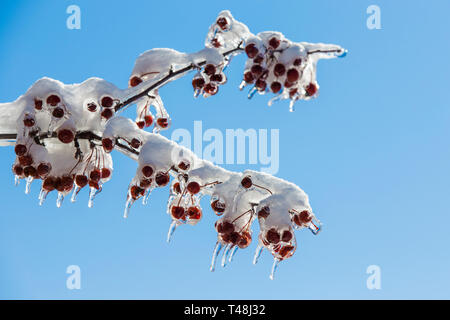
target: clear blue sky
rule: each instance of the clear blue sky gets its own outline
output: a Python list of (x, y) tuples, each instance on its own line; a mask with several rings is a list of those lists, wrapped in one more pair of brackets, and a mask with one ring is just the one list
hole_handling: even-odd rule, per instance
[[(267, 299), (354, 298), (358, 299), (403, 298), (450, 298), (449, 202), (450, 178), (449, 37), (449, 19), (450, 5), (448, 1), (264, 1), (256, 2), (234, 1), (219, 2), (205, 1), (127, 1), (2, 1), (0, 6), (0, 102), (13, 101), (40, 77), (47, 76), (69, 83), (80, 82), (91, 76), (101, 77), (125, 88), (136, 57), (143, 51), (157, 47), (171, 47), (180, 51), (193, 52), (201, 49), (209, 25), (221, 10), (228, 9), (254, 32), (277, 29), (294, 41), (338, 43), (350, 50), (346, 58), (319, 62), (318, 72), (321, 94), (315, 101), (298, 103), (296, 113), (289, 113), (287, 103), (279, 103), (269, 109), (266, 105), (268, 98), (258, 96), (250, 101), (237, 88), (242, 76), (244, 56), (236, 58), (227, 72), (230, 81), (213, 98), (193, 100), (190, 75), (161, 89), (162, 97), (172, 117), (172, 128), (192, 129), (194, 120), (202, 120), (204, 128), (280, 129), (280, 169), (278, 175), (299, 185), (309, 194), (312, 206), (326, 227), (317, 238), (307, 231), (297, 232), (299, 248), (293, 257), (281, 265), (275, 282), (268, 279), (272, 259), (266, 251), (256, 267), (251, 264), (255, 242), (249, 249), (238, 252), (232, 264), (211, 274), (208, 268), (215, 240), (214, 217), (210, 210), (197, 226), (179, 228), (171, 245), (164, 242), (170, 220), (165, 211), (168, 189), (153, 193), (149, 206), (135, 205), (128, 220), (122, 218), (126, 189), (136, 167), (134, 162), (115, 152), (114, 180), (106, 184), (93, 209), (88, 209), (86, 192), (81, 194), (77, 203), (64, 202), (62, 209), (56, 209), (53, 194), (42, 207), (37, 206), (38, 184), (33, 185), (31, 195), (25, 196), (23, 184), (15, 189), (10, 168), (14, 159), (13, 148), (0, 148), (0, 298), (49, 298), (78, 299), (82, 298)], [(82, 274), (82, 290), (66, 290), (66, 266), (79, 264)], [(82, 30), (66, 29), (66, 7), (71, 4), (80, 5), (82, 15)], [(373, 264), (381, 266), (382, 290), (366, 289), (366, 267)], [(382, 30), (369, 30), (366, 26), (366, 8), (372, 4), (380, 5)], [(228, 169), (241, 170), (258, 166), (228, 165)]]

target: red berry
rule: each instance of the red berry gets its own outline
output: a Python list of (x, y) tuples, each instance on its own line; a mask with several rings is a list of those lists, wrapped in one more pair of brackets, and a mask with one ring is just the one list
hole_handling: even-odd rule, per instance
[(247, 176), (248, 177), (244, 177), (241, 182), (241, 185), (246, 189), (250, 188), (253, 184), (251, 178)]
[(316, 94), (317, 92), (317, 87), (314, 83), (310, 83), (310, 85), (309, 83), (305, 89), (307, 97), (308, 96), (312, 96)]
[(210, 80), (213, 81), (221, 83), (223, 81), (223, 77), (222, 74), (215, 74), (211, 76)]
[(18, 176), (21, 176), (23, 173), (23, 167), (21, 165), (17, 164), (15, 164), (12, 169), (14, 174)]
[(51, 167), (49, 164), (44, 163), (40, 163), (37, 168), (37, 173), (39, 176), (44, 178), (45, 177), (50, 173)]
[(93, 112), (95, 112), (97, 109), (97, 104), (93, 102), (89, 103), (88, 102), (87, 107), (88, 111)]
[(52, 116), (59, 119), (63, 117), (65, 113), (63, 109), (60, 107), (56, 107), (52, 112)]
[(279, 250), (278, 254), (284, 259), (288, 258), (292, 256), (295, 250), (295, 247), (290, 245), (288, 245), (283, 247)]
[(97, 182), (99, 181), (101, 177), (101, 173), (100, 170), (96, 169), (95, 169), (91, 171), (89, 176), (90, 180), (95, 181), (93, 182)]
[(173, 185), (172, 189), (175, 194), (180, 194), (181, 192), (181, 188), (179, 183), (177, 182)]
[(29, 117), (28, 117), (24, 119), (23, 122), (26, 127), (33, 127), (35, 124), (35, 120), (33, 118)]
[(225, 203), (220, 201), (221, 200), (214, 200), (211, 204), (212, 209), (216, 212), (218, 213), (222, 213), (224, 212), (226, 207)]
[(212, 64), (207, 64), (205, 67), (204, 71), (206, 74), (207, 75), (211, 76), (215, 74), (216, 70), (216, 67)]
[(192, 182), (191, 182), (187, 185), (187, 189), (189, 193), (194, 194), (198, 194), (196, 193), (200, 192), (201, 187), (200, 187), (199, 183), (198, 183), (194, 181)]
[(272, 92), (275, 93), (279, 92), (280, 91), (282, 86), (281, 83), (280, 83), (276, 81), (274, 82), (272, 82), (271, 87)]
[(264, 70), (261, 65), (258, 64), (254, 64), (251, 68), (251, 72), (256, 76), (258, 76), (262, 74)]
[(238, 243), (236, 244), (240, 247), (239, 248), (243, 249), (249, 246), (252, 240), (250, 233), (245, 231), (246, 232), (243, 232), (239, 239)]
[(296, 66), (300, 66), (302, 62), (302, 59), (300, 58), (298, 58), (294, 60), (293, 65)]
[(248, 44), (245, 48), (245, 51), (248, 57), (252, 59), (257, 55), (259, 51), (258, 48), (256, 48), (255, 44), (251, 43), (252, 44)]
[(277, 63), (274, 67), (274, 71), (273, 71), (275, 76), (278, 77), (283, 76), (286, 70), (284, 65), (280, 63)]
[(256, 56), (253, 60), (254, 63), (259, 64), (264, 60), (264, 56), (261, 54), (260, 54)]
[(204, 89), (205, 93), (212, 95), (215, 95), (218, 91), (218, 86), (215, 85), (211, 83), (209, 83), (205, 85)]
[(168, 173), (164, 172), (158, 172), (155, 177), (155, 180), (156, 184), (160, 187), (162, 187), (168, 184), (170, 180), (170, 177)]
[(222, 17), (218, 18), (216, 22), (219, 27), (223, 30), (227, 30), (228, 28), (228, 22), (226, 18), (225, 17)]
[(102, 141), (102, 145), (104, 150), (109, 153), (110, 152), (113, 150), (114, 146), (113, 140), (109, 138), (103, 138)]
[(136, 125), (141, 129), (143, 129), (145, 126), (145, 122), (143, 121), (140, 121), (136, 122)]
[(190, 163), (187, 161), (182, 161), (178, 163), (178, 168), (184, 171), (188, 170), (190, 167)]
[(173, 218), (178, 220), (180, 219), (184, 219), (185, 215), (185, 209), (183, 207), (179, 206), (172, 206), (171, 210), (171, 214)]
[(282, 233), (281, 240), (284, 242), (289, 242), (292, 238), (293, 236), (291, 232), (287, 230), (286, 230)]
[(312, 217), (310, 213), (306, 210), (305, 210), (297, 214), (293, 217), (294, 224), (295, 222), (298, 226), (302, 226), (305, 224), (309, 223), (312, 219)]
[(141, 187), (146, 189), (146, 188), (150, 187), (151, 183), (152, 183), (152, 179), (142, 179), (139, 184), (140, 186)]
[(101, 114), (101, 116), (107, 120), (111, 118), (113, 116), (113, 112), (112, 109), (108, 108), (109, 109), (104, 109)]
[(99, 183), (95, 181), (89, 180), (89, 187), (94, 188), (98, 190), (100, 189), (100, 187)]
[(248, 71), (244, 73), (244, 81), (247, 83), (253, 83), (254, 81), (254, 77), (251, 71)]
[(204, 79), (202, 78), (194, 78), (192, 81), (192, 83), (194, 90), (198, 90), (202, 88), (203, 88), (203, 87), (205, 83)]
[(143, 189), (135, 185), (131, 187), (130, 190), (131, 197), (135, 200), (144, 195), (145, 191), (145, 189)]
[(21, 144), (16, 144), (15, 148), (14, 151), (15, 149), (15, 154), (18, 156), (23, 156), (27, 151), (27, 147), (25, 145)]
[(88, 183), (88, 177), (84, 175), (76, 175), (75, 179), (75, 183), (81, 188), (85, 187)]
[(54, 190), (55, 188), (55, 178), (51, 177), (47, 177), (43, 182), (42, 188), (45, 190), (49, 192)]
[(24, 166), (22, 167), (29, 166), (33, 163), (33, 160), (31, 156), (29, 155), (22, 155), (24, 156), (19, 156), (18, 158), (20, 165)]
[(113, 102), (114, 102), (112, 98), (110, 96), (106, 96), (101, 99), (101, 106), (105, 108), (111, 108), (113, 106)]
[(38, 110), (42, 110), (43, 102), (42, 100), (38, 99), (35, 98), (34, 101), (35, 109)]
[(110, 169), (106, 168), (102, 168), (101, 173), (101, 178), (106, 179), (110, 177), (111, 173)]
[(71, 190), (72, 190), (74, 181), (72, 177), (68, 176), (63, 176), (61, 179), (61, 184), (64, 191), (67, 192)]
[(258, 213), (258, 218), (267, 218), (270, 214), (270, 208), (268, 206), (264, 206)]
[(25, 177), (34, 177), (38, 176), (35, 174), (37, 173), (35, 168), (31, 166), (28, 166), (23, 169), (23, 173)]
[(202, 212), (200, 208), (196, 206), (192, 206), (188, 208), (186, 214), (187, 212), (187, 214), (191, 220), (200, 220), (202, 216)]
[(270, 39), (269, 42), (269, 46), (273, 48), (274, 49), (278, 48), (278, 47), (280, 44), (280, 40), (274, 37)]
[(151, 177), (154, 171), (152, 167), (148, 165), (147, 165), (142, 168), (142, 174), (146, 177)]
[(161, 128), (167, 128), (169, 124), (169, 122), (168, 118), (158, 118), (157, 121), (157, 125)]
[(218, 232), (222, 234), (229, 234), (233, 232), (234, 232), (234, 225), (231, 223), (227, 221), (223, 221), (223, 222), (218, 224), (216, 229), (217, 229)]
[(222, 47), (221, 46), (221, 44), (217, 38), (215, 38), (211, 40), (212, 45), (216, 48)]
[(131, 147), (135, 148), (133, 149), (138, 149), (141, 145), (141, 141), (139, 139), (133, 138), (130, 143)]
[(61, 142), (66, 144), (70, 143), (74, 140), (75, 136), (73, 132), (71, 130), (65, 129), (63, 129), (58, 131), (58, 138)]
[(144, 118), (145, 123), (145, 127), (148, 127), (152, 125), (153, 121), (153, 117), (150, 115), (146, 115)]
[(129, 85), (130, 87), (134, 87), (138, 85), (144, 81), (139, 77), (136, 76), (132, 77), (129, 81)]
[(61, 101), (60, 97), (56, 95), (49, 95), (51, 96), (47, 97), (46, 102), (48, 105), (55, 107), (54, 106), (58, 105)]
[(284, 84), (285, 87), (288, 88), (289, 88), (293, 86), (295, 84), (286, 80)]
[(265, 81), (261, 79), (258, 79), (255, 84), (255, 85), (258, 89), (260, 91), (265, 91), (267, 85)]
[(299, 89), (295, 88), (289, 91), (289, 93), (290, 97), (292, 98), (298, 91), (298, 90)]
[(267, 231), (266, 236), (266, 238), (269, 243), (276, 244), (280, 242), (280, 235), (276, 230), (275, 228), (271, 228), (271, 229)]
[(299, 72), (295, 69), (289, 69), (287, 72), (287, 80), (290, 82), (294, 82), (298, 80), (299, 78)]

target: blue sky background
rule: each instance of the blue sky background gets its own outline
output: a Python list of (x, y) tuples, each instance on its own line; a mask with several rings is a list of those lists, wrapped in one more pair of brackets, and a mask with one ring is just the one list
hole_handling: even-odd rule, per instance
[[(89, 299), (93, 298), (196, 299), (345, 299), (450, 298), (449, 202), (450, 186), (450, 155), (449, 60), (450, 1), (260, 1), (196, 2), (176, 1), (73, 1), (2, 1), (0, 6), (0, 102), (13, 101), (40, 77), (47, 76), (69, 83), (80, 82), (92, 76), (101, 77), (124, 88), (136, 57), (145, 50), (157, 47), (169, 47), (190, 53), (201, 49), (208, 27), (222, 9), (228, 9), (253, 31), (279, 30), (292, 40), (341, 44), (350, 51), (345, 59), (321, 61), (317, 72), (322, 94), (314, 101), (298, 103), (296, 113), (289, 113), (286, 101), (267, 108), (268, 96), (256, 96), (251, 102), (238, 90), (245, 57), (237, 57), (227, 71), (229, 82), (213, 98), (193, 100), (190, 75), (161, 89), (161, 95), (172, 117), (172, 128), (193, 129), (193, 120), (202, 120), (204, 128), (280, 129), (280, 168), (278, 176), (296, 183), (308, 193), (315, 212), (325, 225), (322, 233), (316, 237), (306, 231), (296, 233), (299, 247), (294, 257), (281, 264), (275, 282), (268, 279), (272, 258), (266, 251), (256, 267), (251, 264), (255, 242), (248, 249), (238, 252), (232, 264), (211, 274), (208, 268), (216, 237), (213, 225), (215, 219), (210, 209), (196, 227), (179, 228), (171, 245), (164, 242), (170, 220), (165, 213), (168, 189), (157, 190), (146, 207), (136, 203), (128, 220), (122, 218), (126, 188), (135, 171), (135, 163), (116, 152), (114, 176), (97, 199), (93, 209), (88, 209), (86, 190), (74, 205), (67, 201), (57, 210), (53, 194), (42, 207), (38, 206), (38, 184), (33, 185), (31, 195), (24, 195), (24, 184), (15, 189), (11, 171), (14, 155), (12, 148), (0, 148), (0, 298), (30, 298)], [(79, 264), (82, 274), (82, 290), (66, 290), (66, 267)], [(366, 267), (379, 264), (382, 274), (382, 290), (366, 289)], [(73, 3), (81, 7), (82, 30), (68, 30), (66, 8)], [(381, 7), (382, 30), (368, 30), (366, 9), (371, 3)], [(226, 165), (227, 169), (242, 170), (259, 166)], [(127, 114), (134, 119), (134, 109)]]

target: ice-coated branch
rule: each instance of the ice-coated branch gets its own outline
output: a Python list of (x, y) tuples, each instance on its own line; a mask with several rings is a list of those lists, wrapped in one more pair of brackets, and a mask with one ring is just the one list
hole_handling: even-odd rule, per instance
[[(197, 223), (204, 214), (199, 202), (202, 196), (210, 196), (211, 208), (219, 218), (215, 226), (218, 235), (210, 270), (215, 268), (216, 258), (223, 247), (222, 267), (230, 261), (238, 248), (246, 248), (253, 239), (251, 224), (257, 219), (260, 226), (254, 263), (265, 247), (274, 257), (273, 274), (279, 262), (292, 256), (297, 246), (294, 229), (308, 228), (316, 235), (320, 230), (320, 223), (310, 207), (308, 196), (297, 185), (257, 171), (231, 172), (199, 158), (189, 150), (160, 135), (160, 131), (169, 128), (171, 119), (158, 92), (159, 88), (193, 71), (197, 71), (192, 80), (194, 96), (208, 97), (217, 94), (220, 86), (228, 82), (224, 70), (235, 55), (245, 51), (247, 58), (240, 89), (250, 85), (249, 95), (271, 93), (276, 94), (269, 102), (286, 99), (290, 100), (290, 111), (297, 100), (307, 100), (317, 97), (319, 88), (316, 78), (317, 60), (346, 56), (346, 50), (337, 45), (291, 41), (278, 31), (251, 33), (246, 25), (236, 20), (229, 11), (222, 11), (210, 27), (202, 50), (189, 54), (166, 48), (151, 49), (138, 56), (129, 79), (129, 88), (121, 89), (103, 79), (91, 78), (79, 84), (67, 84), (48, 78), (39, 79), (18, 100), (8, 103), (0, 103), (0, 145), (13, 145), (16, 158), (12, 168), (17, 183), (26, 179), (26, 194), (34, 180), (41, 180), (39, 203), (43, 203), (49, 193), (55, 190), (57, 194), (57, 207), (61, 206), (65, 197), (72, 192), (71, 201), (75, 201), (80, 189), (89, 189), (88, 207), (93, 207), (94, 199), (105, 183), (111, 179), (113, 171), (112, 150), (116, 149), (138, 162), (137, 171), (128, 188), (124, 216), (128, 216), (132, 204), (141, 197), (145, 204), (153, 188), (169, 185), (172, 176), (167, 212), (171, 219), (168, 241), (178, 226)], [(137, 115), (134, 121), (118, 116), (122, 110), (135, 102)], [(143, 130), (153, 126), (152, 134)]]

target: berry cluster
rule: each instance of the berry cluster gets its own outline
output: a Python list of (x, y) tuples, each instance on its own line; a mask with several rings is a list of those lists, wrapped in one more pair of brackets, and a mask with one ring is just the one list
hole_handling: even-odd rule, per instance
[[(140, 130), (141, 129), (148, 128), (154, 124), (153, 132), (158, 132), (161, 130), (165, 130), (169, 128), (171, 124), (171, 119), (169, 115), (164, 107), (163, 103), (156, 91), (155, 95), (149, 94), (149, 96), (140, 99), (137, 103), (137, 113), (136, 124)], [(151, 106), (155, 109), (155, 116), (151, 111)]]
[(212, 64), (208, 63), (195, 76), (192, 81), (192, 85), (194, 90), (194, 97), (198, 97), (201, 93), (205, 98), (216, 94), (219, 89), (219, 85), (225, 84), (227, 80), (225, 75), (223, 72), (223, 64), (217, 65)]

